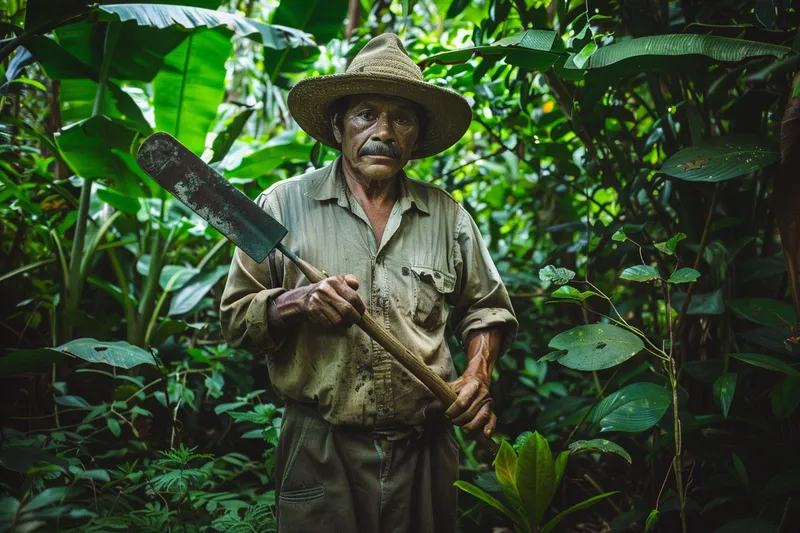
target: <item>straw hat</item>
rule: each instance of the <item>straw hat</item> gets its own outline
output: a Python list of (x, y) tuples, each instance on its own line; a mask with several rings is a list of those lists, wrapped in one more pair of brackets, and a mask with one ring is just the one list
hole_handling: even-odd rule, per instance
[(393, 34), (383, 34), (370, 40), (354, 58), (345, 73), (307, 78), (296, 84), (288, 94), (288, 107), (295, 121), (310, 135), (324, 144), (339, 149), (330, 124), (329, 108), (332, 103), (341, 98), (350, 95), (371, 93), (404, 98), (420, 104), (427, 112), (427, 129), (422, 134), (417, 148), (412, 154), (412, 160), (436, 154), (450, 147), (462, 137), (471, 122), (472, 114), (469, 104), (463, 97), (454, 91), (424, 82), (421, 70), (410, 58), (399, 38)]

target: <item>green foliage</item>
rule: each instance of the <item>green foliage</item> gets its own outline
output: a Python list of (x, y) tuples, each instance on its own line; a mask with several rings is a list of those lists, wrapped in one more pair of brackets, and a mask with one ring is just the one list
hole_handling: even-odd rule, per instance
[(548, 347), (563, 350), (567, 352), (556, 359), (561, 365), (577, 370), (599, 370), (615, 366), (631, 358), (644, 348), (644, 344), (638, 336), (622, 328), (608, 324), (600, 324), (589, 326), (578, 326), (558, 335), (551, 340)]
[[(227, 347), (218, 326), (218, 303), (233, 248), (213, 228), (172, 200), (134, 164), (137, 147), (153, 131), (171, 131), (252, 198), (273, 183), (330, 162), (337, 155), (296, 129), (285, 108), (287, 89), (304, 77), (339, 72), (372, 34), (397, 31), (427, 80), (451, 88), (470, 99), (474, 122), (455, 148), (407, 166), (408, 176), (444, 187), (473, 215), (511, 295), (521, 329), (506, 355), (496, 362), (493, 404), (503, 445), (494, 463), (458, 431), (462, 452), (461, 529), (482, 531), (514, 524), (522, 531), (600, 530), (629, 531), (789, 531), (798, 503), (797, 427), (800, 387), (795, 255), (776, 230), (797, 218), (775, 208), (795, 196), (777, 188), (781, 174), (779, 138), (790, 139), (792, 121), (781, 122), (797, 91), (796, 9), (788, 2), (660, 2), (635, 10), (630, 2), (490, 1), (363, 2), (348, 36), (349, 2), (174, 0), (93, 4), (78, 1), (10, 0), (4, 3), (2, 56), (6, 81), (0, 90), (0, 250), (4, 352), (0, 357), (6, 411), (2, 422), (0, 528), (21, 531), (275, 531), (273, 470), (282, 402), (270, 390), (264, 358)], [(460, 345), (450, 345), (458, 371), (466, 364)], [(609, 494), (618, 490), (614, 503), (589, 507)], [(553, 458), (548, 442), (569, 450)]]
[[(537, 432), (533, 432), (521, 445), (517, 453), (505, 440), (501, 444), (500, 450), (494, 461), (495, 474), (500, 485), (504, 496), (512, 506), (508, 507), (479, 487), (461, 480), (456, 482), (455, 486), (479, 499), (502, 513), (513, 521), (517, 531), (529, 533), (533, 531), (550, 532), (566, 517), (616, 493), (612, 492), (597, 495), (582, 501), (559, 513), (544, 524), (543, 519), (561, 481), (570, 451), (564, 451), (554, 460), (548, 442)], [(597, 446), (596, 451), (607, 451)]]

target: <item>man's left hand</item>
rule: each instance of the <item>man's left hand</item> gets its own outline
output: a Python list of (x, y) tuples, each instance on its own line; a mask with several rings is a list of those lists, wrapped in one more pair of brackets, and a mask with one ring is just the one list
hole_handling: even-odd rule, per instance
[(490, 376), (484, 377), (475, 375), (468, 371), (460, 377), (449, 384), (457, 394), (457, 399), (447, 410), (445, 414), (456, 425), (461, 426), (464, 431), (471, 432), (483, 428), (484, 435), (489, 436), (493, 433), (498, 420), (492, 410), (492, 398), (489, 390)]

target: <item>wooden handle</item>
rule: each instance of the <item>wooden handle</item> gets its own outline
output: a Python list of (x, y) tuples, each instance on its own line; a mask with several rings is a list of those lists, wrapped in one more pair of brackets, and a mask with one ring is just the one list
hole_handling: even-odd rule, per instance
[[(432, 391), (435, 396), (446, 408), (453, 404), (457, 397), (455, 393), (445, 381), (428, 367), (405, 346), (375, 320), (369, 312), (365, 311), (360, 321), (356, 323), (363, 331), (385, 349), (406, 369)], [(326, 277), (319, 269), (297, 256), (294, 262), (304, 275), (313, 283), (321, 282)], [(494, 456), (498, 452), (498, 445), (481, 431), (474, 439)]]

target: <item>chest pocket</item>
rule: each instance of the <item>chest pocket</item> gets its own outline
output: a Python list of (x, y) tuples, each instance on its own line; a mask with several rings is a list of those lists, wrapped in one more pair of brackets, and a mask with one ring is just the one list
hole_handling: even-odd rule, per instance
[(427, 330), (435, 330), (443, 325), (447, 317), (445, 301), (445, 296), (454, 291), (455, 281), (455, 276), (445, 271), (426, 267), (412, 266), (413, 278), (414, 309), (413, 320), (419, 326)]

